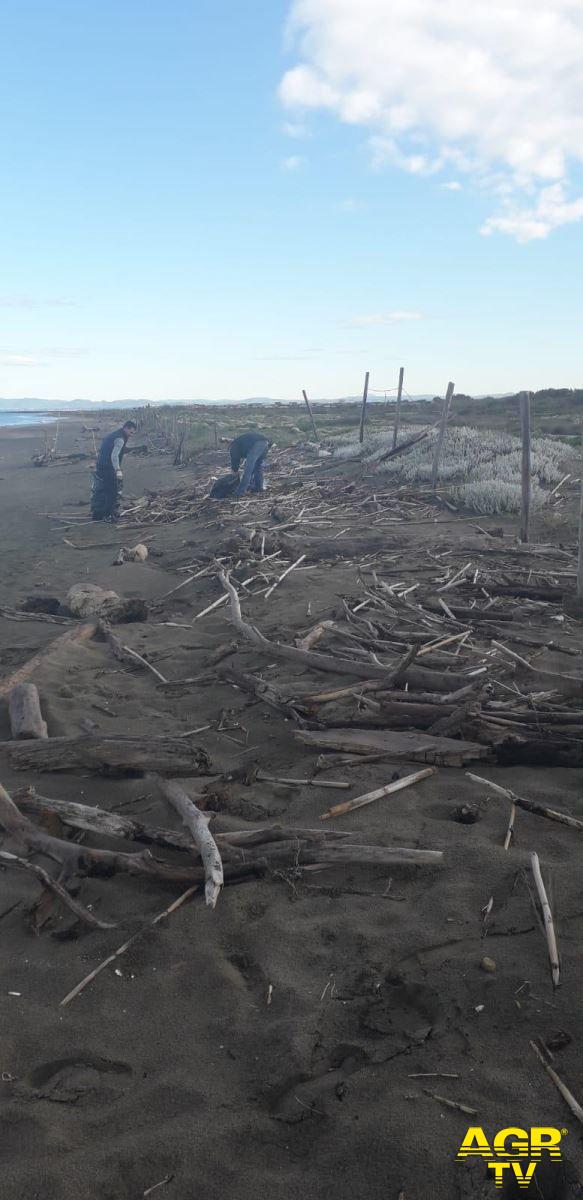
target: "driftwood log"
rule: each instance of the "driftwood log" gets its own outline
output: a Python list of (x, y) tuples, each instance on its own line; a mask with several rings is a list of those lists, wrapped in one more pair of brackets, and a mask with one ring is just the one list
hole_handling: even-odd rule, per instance
[(491, 759), (492, 755), (489, 748), (480, 744), (414, 732), (398, 732), (375, 730), (342, 730), (309, 731), (301, 730), (295, 732), (296, 740), (305, 745), (321, 749), (361, 754), (382, 753), (396, 760), (406, 760), (444, 766), (462, 767), (467, 763), (478, 760)]
[(7, 697), (15, 686), (28, 680), (36, 670), (54, 657), (58, 655), (71, 644), (88, 640), (94, 636), (96, 629), (96, 622), (92, 621), (77, 625), (53, 641), (47, 646), (0, 683), (0, 697)]
[(31, 683), (22, 683), (15, 686), (9, 694), (9, 716), (11, 731), (13, 739), (37, 739), (44, 740), (48, 738), (48, 727), (42, 716), (39, 694), (35, 685)]
[(164, 797), (176, 811), (189, 831), (202, 859), (205, 873), (205, 896), (207, 907), (215, 908), (224, 880), (222, 860), (217, 845), (208, 827), (208, 819), (190, 797), (176, 783), (157, 777), (157, 784)]
[(106, 736), (88, 735), (52, 738), (48, 740), (17, 743), (0, 743), (0, 751), (5, 753), (13, 769), (46, 772), (86, 769), (109, 775), (135, 773), (160, 773), (185, 776), (207, 774), (211, 765), (209, 757), (203, 749), (193, 746), (185, 738), (159, 737)]

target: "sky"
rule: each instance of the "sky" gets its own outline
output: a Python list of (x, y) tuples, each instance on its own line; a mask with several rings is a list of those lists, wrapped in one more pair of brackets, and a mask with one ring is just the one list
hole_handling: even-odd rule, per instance
[(313, 399), (358, 394), (368, 369), (374, 393), (394, 389), (402, 365), (408, 393), (443, 393), (450, 378), (460, 393), (481, 393), (582, 385), (583, 241), (583, 0), (258, 0), (0, 0), (0, 397), (73, 400), (299, 398), (303, 387)]

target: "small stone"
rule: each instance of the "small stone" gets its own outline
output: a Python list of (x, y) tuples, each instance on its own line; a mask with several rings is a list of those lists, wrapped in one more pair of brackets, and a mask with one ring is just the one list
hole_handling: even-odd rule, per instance
[(480, 965), (482, 970), (493, 975), (497, 971), (496, 962), (492, 958), (486, 956), (482, 958)]
[(72, 689), (68, 685), (64, 684), (59, 688), (58, 693), (60, 697), (67, 698), (74, 698), (74, 693)]

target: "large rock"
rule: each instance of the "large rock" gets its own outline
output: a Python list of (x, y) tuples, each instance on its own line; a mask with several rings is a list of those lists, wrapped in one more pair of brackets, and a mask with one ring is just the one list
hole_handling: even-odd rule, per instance
[(73, 615), (80, 618), (95, 616), (112, 618), (121, 603), (119, 595), (112, 590), (105, 590), (92, 583), (75, 584), (67, 594), (66, 605)]

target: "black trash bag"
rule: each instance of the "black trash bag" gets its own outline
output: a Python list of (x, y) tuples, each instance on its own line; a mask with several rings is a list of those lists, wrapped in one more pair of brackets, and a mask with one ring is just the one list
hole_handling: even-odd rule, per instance
[(220, 477), (214, 482), (210, 492), (210, 498), (223, 499), (229, 496), (233, 495), (240, 483), (240, 477), (238, 473), (231, 473), (231, 474)]

